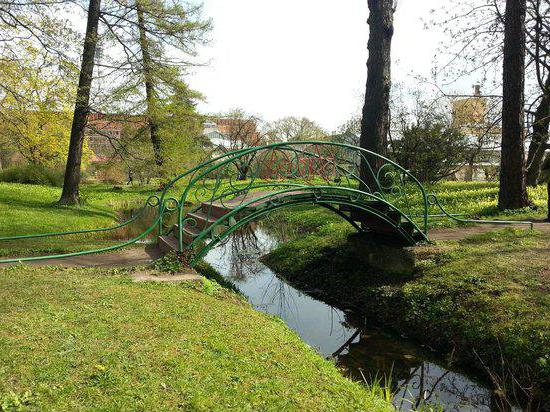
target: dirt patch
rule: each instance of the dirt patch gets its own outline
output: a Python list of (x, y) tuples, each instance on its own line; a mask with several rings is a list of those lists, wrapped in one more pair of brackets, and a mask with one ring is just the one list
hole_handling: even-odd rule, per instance
[(23, 262), (18, 263), (0, 264), (0, 267), (5, 266), (11, 266), (20, 264), (34, 266), (48, 266), (71, 267), (86, 267), (109, 268), (148, 265), (163, 255), (156, 245), (147, 245), (146, 247), (125, 249), (116, 252), (99, 254), (75, 256), (65, 258)]

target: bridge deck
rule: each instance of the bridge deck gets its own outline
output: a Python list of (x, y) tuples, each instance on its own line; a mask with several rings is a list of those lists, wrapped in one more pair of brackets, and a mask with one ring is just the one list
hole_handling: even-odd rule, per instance
[[(310, 198), (316, 195), (310, 191), (296, 189), (296, 190), (280, 193), (270, 190), (248, 192), (234, 198), (222, 201), (204, 202), (196, 211), (187, 213), (184, 218), (185, 224), (181, 231), (183, 247), (190, 244), (205, 230), (211, 227), (216, 221), (239, 207), (244, 206), (242, 214), (246, 215), (251, 211), (267, 204), (271, 201), (289, 198)], [(393, 209), (383, 202), (373, 200), (365, 203), (376, 213), (363, 210), (347, 205), (340, 205), (338, 212), (348, 217), (350, 221), (355, 222), (366, 232), (395, 241), (399, 240), (403, 241), (400, 231), (404, 232), (412, 238), (422, 240), (416, 231), (415, 226), (409, 221), (403, 221), (403, 216), (398, 211)], [(159, 244), (164, 251), (177, 250), (177, 239), (180, 232), (178, 224), (173, 227), (174, 236), (164, 236), (159, 239)], [(221, 227), (227, 227), (243, 217), (238, 215), (233, 217), (233, 222), (225, 221)], [(404, 243), (413, 243), (409, 240)]]

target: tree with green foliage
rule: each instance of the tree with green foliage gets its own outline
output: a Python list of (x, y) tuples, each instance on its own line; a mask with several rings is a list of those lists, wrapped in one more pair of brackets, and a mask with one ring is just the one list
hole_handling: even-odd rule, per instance
[(196, 46), (205, 43), (211, 26), (210, 20), (202, 20), (202, 6), (159, 0), (140, 0), (129, 2), (114, 0), (103, 12), (101, 18), (107, 29), (106, 39), (112, 51), (104, 66), (112, 71), (107, 77), (112, 78), (115, 86), (107, 92), (113, 97), (109, 102), (109, 107), (116, 111), (144, 113), (147, 118), (148, 132), (151, 143), (159, 175), (163, 175), (168, 145), (163, 142), (162, 135), (166, 133), (166, 109), (178, 102), (178, 113), (186, 106), (187, 115), (178, 119), (191, 123), (187, 125), (179, 124), (182, 129), (194, 129), (200, 118), (194, 111), (195, 101), (200, 98), (199, 94), (191, 90), (183, 79), (187, 68), (196, 64)]
[(432, 118), (428, 117), (411, 124), (405, 124), (400, 132), (400, 138), (393, 140), (391, 146), (392, 158), (403, 167), (411, 172), (420, 182), (432, 184), (451, 176), (464, 166), (467, 160), (470, 145), (467, 138), (445, 118)]
[[(163, 162), (160, 167), (151, 167), (155, 162), (155, 152), (151, 143), (149, 133), (149, 126), (146, 116), (135, 116), (131, 118), (124, 116), (118, 117), (124, 125), (120, 137), (105, 135), (110, 144), (111, 150), (105, 163), (97, 166), (100, 175), (109, 180), (119, 181), (127, 177), (128, 184), (135, 181), (143, 183), (148, 183), (160, 173), (167, 178), (171, 178), (200, 163), (208, 157), (209, 142), (202, 135), (202, 116), (198, 115), (194, 104), (177, 96), (171, 96), (157, 102), (156, 120), (158, 121), (158, 135), (162, 142), (161, 151)], [(102, 134), (100, 129), (97, 133)]]
[(277, 120), (270, 125), (269, 135), (273, 141), (297, 141), (320, 140), (326, 139), (327, 133), (323, 128), (313, 121), (305, 117), (300, 118), (291, 116)]
[(0, 140), (8, 147), (17, 152), (30, 163), (44, 167), (60, 169), (63, 165), (69, 143), (71, 121), (70, 117), (74, 93), (75, 73), (71, 65), (58, 64), (52, 59), (40, 58), (41, 51), (28, 44), (17, 60), (0, 60), (0, 84), (4, 85), (4, 90), (14, 90), (14, 92), (6, 92), (0, 95)]
[(66, 3), (61, 1), (37, 0), (30, 2), (7, 1), (0, 6), (0, 145), (6, 152), (18, 153), (29, 162), (46, 167), (60, 167), (67, 150), (70, 125), (70, 116), (75, 80), (74, 45), (78, 43), (78, 36), (72, 28), (69, 21), (60, 16), (66, 7)]

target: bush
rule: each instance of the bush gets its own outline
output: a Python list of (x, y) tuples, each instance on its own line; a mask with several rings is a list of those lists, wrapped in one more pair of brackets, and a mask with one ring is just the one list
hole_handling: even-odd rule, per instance
[(29, 164), (24, 166), (16, 166), (0, 171), (0, 181), (4, 182), (28, 184), (45, 185), (58, 187), (62, 187), (64, 176), (63, 172), (56, 170), (48, 169), (37, 165)]
[(468, 140), (459, 129), (442, 119), (435, 119), (425, 118), (416, 123), (404, 126), (401, 132), (401, 138), (394, 141), (392, 146), (394, 160), (403, 167), (408, 170), (423, 183), (435, 183), (455, 173), (466, 163), (469, 146)]

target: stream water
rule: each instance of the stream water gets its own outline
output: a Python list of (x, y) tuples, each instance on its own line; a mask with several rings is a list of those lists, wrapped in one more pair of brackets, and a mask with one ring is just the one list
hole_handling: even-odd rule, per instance
[(334, 359), (337, 364), (355, 379), (368, 382), (379, 379), (383, 385), (387, 377), (391, 377), (391, 385), (396, 394), (394, 403), (398, 410), (409, 411), (427, 403), (438, 406), (447, 411), (496, 411), (491, 389), (436, 360), (436, 356), (409, 341), (388, 334), (378, 329), (367, 326), (358, 327), (350, 322), (347, 314), (311, 297), (287, 283), (260, 262), (260, 257), (274, 248), (278, 243), (263, 227), (251, 227), (236, 234), (223, 244), (212, 250), (205, 259), (209, 263), (227, 279), (234, 283), (256, 309), (282, 318), (302, 339), (325, 357)]

